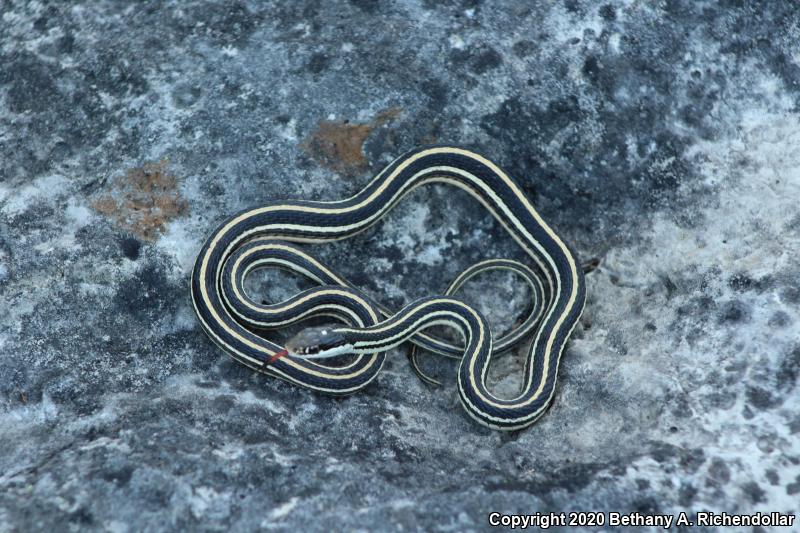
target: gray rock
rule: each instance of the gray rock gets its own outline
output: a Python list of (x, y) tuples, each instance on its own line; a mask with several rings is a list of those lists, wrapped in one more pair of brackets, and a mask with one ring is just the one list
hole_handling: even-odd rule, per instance
[[(800, 15), (790, 3), (596, 2), (573, 0), (558, 3), (374, 2), (212, 3), (3, 3), (0, 9), (0, 457), (0, 531), (73, 530), (301, 529), (470, 531), (488, 529), (487, 514), (600, 510), (639, 513), (798, 511), (800, 488), (800, 230)], [(556, 398), (542, 421), (524, 432), (502, 435), (477, 426), (463, 413), (455, 393), (454, 364), (427, 356), (424, 366), (446, 381), (443, 389), (429, 389), (416, 378), (398, 349), (375, 384), (353, 398), (331, 399), (276, 381), (237, 365), (207, 339), (194, 318), (187, 287), (190, 266), (203, 240), (221, 219), (239, 209), (282, 198), (340, 199), (360, 189), (381, 166), (407, 149), (433, 141), (471, 145), (503, 166), (522, 183), (539, 211), (585, 258), (600, 257), (600, 268), (588, 276), (588, 306), (564, 356)], [(442, 290), (459, 271), (480, 258), (518, 254), (514, 244), (471, 198), (447, 188), (433, 187), (408, 197), (380, 226), (350, 241), (314, 249), (367, 292), (393, 306)], [(501, 329), (524, 313), (526, 298), (518, 279), (498, 277), (481, 280), (464, 293)], [(491, 371), (496, 392), (512, 395), (519, 382), (520, 354), (501, 357)], [(267, 299), (287, 296), (304, 283), (272, 273), (251, 282)]]

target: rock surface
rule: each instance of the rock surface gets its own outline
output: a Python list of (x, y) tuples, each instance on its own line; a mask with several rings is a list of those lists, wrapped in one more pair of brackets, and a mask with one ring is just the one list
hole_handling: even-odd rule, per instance
[[(561, 2), (504, 2), (325, 2), (43, 3), (0, 3), (0, 446), (0, 531), (337, 529), (486, 530), (489, 511), (529, 513), (593, 510), (652, 513), (705, 510), (800, 512), (800, 36), (800, 13), (788, 2)], [(415, 378), (400, 350), (392, 353), (382, 376), (362, 394), (336, 401), (259, 375), (233, 362), (207, 339), (193, 316), (187, 286), (191, 264), (204, 238), (221, 219), (235, 210), (282, 198), (340, 199), (360, 189), (374, 172), (404, 150), (433, 141), (470, 145), (498, 162), (522, 183), (540, 212), (585, 258), (600, 257), (600, 268), (588, 276), (588, 307), (565, 352), (556, 399), (547, 414), (528, 431), (502, 435), (474, 425), (458, 404), (452, 363), (423, 359), (446, 385), (432, 390)], [(378, 228), (347, 242), (317, 248), (320, 256), (377, 298), (394, 306), (442, 290), (457, 272), (482, 257), (515, 255), (515, 246), (474, 201), (447, 188), (432, 187), (408, 197)], [(525, 293), (516, 279), (486, 276), (464, 293), (501, 329), (525, 311)], [(521, 356), (506, 355), (491, 369), (496, 392), (514, 394)], [(269, 298), (285, 297), (300, 285), (296, 279), (269, 274), (251, 284)]]

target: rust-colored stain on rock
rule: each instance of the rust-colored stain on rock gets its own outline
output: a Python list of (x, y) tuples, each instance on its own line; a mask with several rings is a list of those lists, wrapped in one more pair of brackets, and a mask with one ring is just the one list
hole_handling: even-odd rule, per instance
[(369, 135), (375, 128), (383, 125), (400, 114), (401, 108), (392, 108), (380, 113), (371, 122), (353, 124), (348, 121), (332, 121), (324, 120), (320, 122), (316, 130), (309, 135), (303, 142), (301, 146), (316, 162), (339, 173), (347, 175), (353, 175), (366, 169), (368, 165), (363, 149), (364, 143)]
[(177, 189), (177, 180), (168, 170), (166, 160), (147, 163), (140, 167), (130, 169), (123, 175), (119, 176), (111, 182), (109, 192), (99, 195), (91, 204), (94, 209), (110, 218), (120, 227), (133, 233), (146, 240), (154, 240), (163, 232), (167, 222), (188, 212), (188, 203), (181, 196)]

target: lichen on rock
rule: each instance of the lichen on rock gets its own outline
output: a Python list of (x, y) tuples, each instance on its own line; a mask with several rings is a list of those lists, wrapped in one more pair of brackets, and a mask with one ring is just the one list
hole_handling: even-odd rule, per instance
[[(487, 531), (489, 514), (598, 510), (652, 514), (702, 510), (797, 513), (800, 490), (800, 206), (800, 14), (793, 2), (496, 2), (206, 2), (188, 3), (6, 2), (0, 10), (0, 442), (0, 531), (321, 530)], [(223, 220), (240, 210), (284, 199), (338, 200), (354, 194), (401, 152), (431, 141), (464, 145), (487, 155), (516, 179), (541, 215), (583, 259), (600, 259), (587, 278), (588, 303), (561, 360), (555, 397), (545, 416), (527, 431), (502, 435), (476, 425), (459, 406), (453, 361), (423, 355), (422, 364), (445, 385), (431, 390), (414, 376), (401, 349), (391, 353), (379, 378), (362, 393), (336, 400), (275, 380), (233, 362), (205, 335), (194, 316), (188, 289), (190, 270), (203, 241)], [(307, 248), (373, 297), (393, 307), (442, 291), (459, 272), (482, 258), (524, 256), (498, 223), (465, 192), (437, 183), (411, 193), (379, 224), (350, 240)], [(460, 292), (500, 331), (525, 314), (529, 297), (516, 277), (486, 275)], [(247, 280), (254, 295), (275, 303), (311, 285), (308, 280), (262, 270)], [(513, 396), (521, 383), (522, 351), (498, 356), (488, 370), (493, 392)]]

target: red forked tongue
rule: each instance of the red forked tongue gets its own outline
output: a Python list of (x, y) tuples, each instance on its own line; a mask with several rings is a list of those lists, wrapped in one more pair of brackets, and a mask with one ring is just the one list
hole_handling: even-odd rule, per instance
[(288, 351), (289, 350), (285, 349), (275, 353), (267, 362), (267, 364), (271, 364), (278, 360), (279, 359), (287, 355), (288, 355)]

